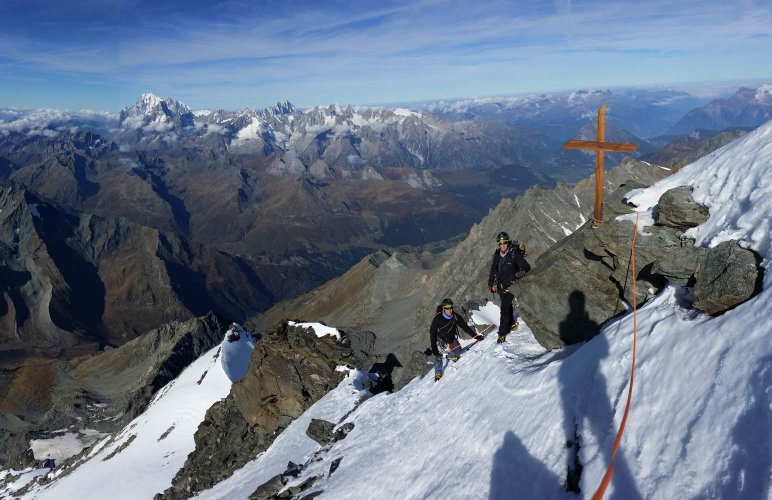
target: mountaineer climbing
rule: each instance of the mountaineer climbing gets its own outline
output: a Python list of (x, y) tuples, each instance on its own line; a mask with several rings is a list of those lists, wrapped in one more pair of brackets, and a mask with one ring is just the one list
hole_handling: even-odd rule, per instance
[(490, 291), (494, 293), (498, 292), (501, 302), (501, 311), (497, 343), (505, 342), (507, 333), (518, 328), (519, 324), (514, 319), (515, 310), (513, 304), (515, 297), (511, 290), (512, 285), (530, 270), (530, 266), (524, 257), (524, 246), (512, 244), (509, 235), (505, 232), (500, 232), (496, 239), (498, 248), (494, 253), (489, 275), (488, 284)]
[(449, 359), (456, 361), (460, 355), (461, 347), (458, 338), (459, 333), (458, 330), (459, 325), (469, 336), (478, 340), (482, 339), (483, 335), (477, 333), (469, 326), (462, 316), (453, 310), (453, 301), (446, 297), (437, 308), (436, 314), (430, 326), (430, 344), (432, 353), (435, 357), (434, 365), (435, 371), (435, 381), (442, 377), (442, 356), (438, 347), (438, 343), (442, 341), (442, 347), (448, 354)]

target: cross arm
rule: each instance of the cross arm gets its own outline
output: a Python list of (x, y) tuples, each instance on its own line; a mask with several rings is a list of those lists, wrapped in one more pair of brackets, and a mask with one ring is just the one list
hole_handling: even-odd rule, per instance
[(600, 150), (616, 152), (633, 152), (638, 146), (638, 144), (621, 143), (611, 142), (588, 141), (574, 140), (570, 140), (562, 147), (565, 149), (579, 149)]

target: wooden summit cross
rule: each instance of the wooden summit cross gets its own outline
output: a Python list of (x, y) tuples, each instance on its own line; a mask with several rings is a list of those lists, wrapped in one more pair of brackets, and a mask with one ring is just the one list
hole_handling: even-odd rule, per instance
[(595, 150), (596, 156), (596, 173), (595, 202), (593, 219), (593, 228), (597, 227), (602, 223), (603, 209), (604, 158), (604, 151), (617, 152), (632, 152), (639, 146), (637, 144), (605, 142), (605, 115), (606, 107), (603, 103), (598, 111), (597, 130), (597, 141), (570, 140), (562, 147), (565, 149)]

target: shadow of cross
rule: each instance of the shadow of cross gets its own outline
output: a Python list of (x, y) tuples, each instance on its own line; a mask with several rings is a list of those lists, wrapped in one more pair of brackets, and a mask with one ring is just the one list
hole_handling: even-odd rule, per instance
[(596, 154), (596, 171), (595, 200), (593, 220), (593, 228), (598, 227), (602, 221), (602, 215), (604, 171), (604, 151), (617, 152), (632, 152), (639, 146), (637, 144), (605, 142), (606, 105), (602, 104), (598, 112), (597, 127), (597, 141), (569, 140), (562, 148), (567, 149), (594, 150)]

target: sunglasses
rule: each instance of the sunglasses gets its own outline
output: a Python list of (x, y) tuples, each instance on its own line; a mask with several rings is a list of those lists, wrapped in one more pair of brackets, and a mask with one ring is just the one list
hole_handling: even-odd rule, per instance
[(509, 244), (509, 241), (500, 241), (499, 240), (498, 245), (502, 245)]
[(452, 310), (453, 308), (453, 306), (444, 306), (443, 309), (446, 310)]

